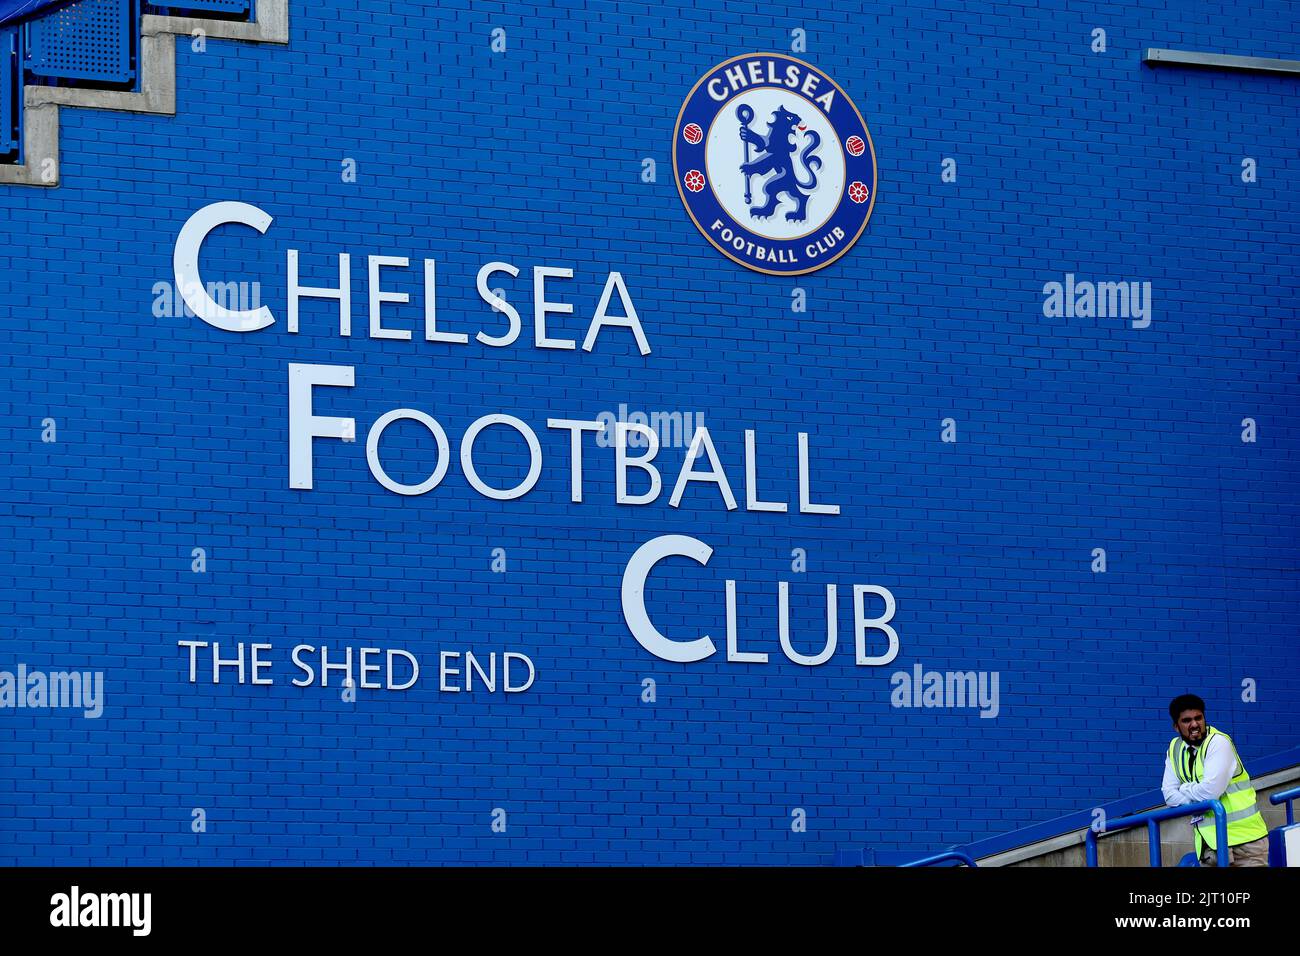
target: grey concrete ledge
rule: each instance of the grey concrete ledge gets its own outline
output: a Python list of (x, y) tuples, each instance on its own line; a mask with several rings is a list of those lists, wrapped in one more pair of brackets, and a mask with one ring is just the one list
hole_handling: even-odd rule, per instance
[(1176, 66), (1221, 69), (1259, 73), (1269, 73), (1300, 74), (1300, 60), (1289, 60), (1153, 48), (1147, 48), (1142, 62), (1151, 66)]
[(142, 35), (140, 59), (141, 80), (139, 92), (95, 90), (66, 87), (25, 86), (25, 101), (27, 106), (47, 104), (119, 111), (171, 115), (175, 114), (175, 38), (172, 34)]
[(142, 19), (142, 32), (146, 35), (165, 33), (185, 35), (192, 35), (197, 31), (202, 31), (208, 38), (284, 44), (288, 44), (288, 0), (257, 0), (254, 22), (246, 22), (198, 18), (145, 15)]
[(34, 103), (29, 99), (34, 87), (26, 87), (25, 92), (24, 117), (24, 164), (0, 164), (0, 184), (54, 187), (59, 184), (59, 132), (58, 105)]

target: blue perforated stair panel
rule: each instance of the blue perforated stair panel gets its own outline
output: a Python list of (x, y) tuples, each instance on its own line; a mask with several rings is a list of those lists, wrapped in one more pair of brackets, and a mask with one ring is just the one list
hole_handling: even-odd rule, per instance
[(131, 52), (135, 4), (130, 0), (81, 0), (51, 12), (28, 24), (26, 69), (30, 74), (40, 77), (119, 83), (129, 82), (134, 76)]
[(201, 12), (216, 12), (242, 14), (248, 14), (252, 0), (184, 0), (186, 2), (150, 4), (151, 8), (181, 13), (189, 11)]

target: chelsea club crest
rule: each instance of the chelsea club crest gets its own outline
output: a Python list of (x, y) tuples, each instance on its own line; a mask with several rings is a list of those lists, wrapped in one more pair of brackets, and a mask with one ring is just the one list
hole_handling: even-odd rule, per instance
[(733, 58), (713, 68), (696, 83), (679, 113), (674, 133), (673, 160), (677, 188), (695, 225), (720, 252), (749, 269), (776, 275), (797, 275), (823, 268), (847, 252), (864, 230), (875, 200), (876, 163), (870, 134), (856, 106), (829, 76), (805, 62), (783, 54), (755, 53)]

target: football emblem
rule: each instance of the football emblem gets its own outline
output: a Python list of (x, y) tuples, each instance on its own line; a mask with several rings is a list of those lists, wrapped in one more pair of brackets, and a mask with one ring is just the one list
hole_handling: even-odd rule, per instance
[(680, 196), (695, 225), (720, 252), (748, 268), (772, 274), (797, 275), (825, 267), (845, 254), (864, 230), (875, 202), (876, 162), (865, 121), (848, 95), (827, 75), (811, 65), (786, 55), (761, 53), (737, 57), (715, 66), (696, 83), (679, 112), (673, 144), (673, 160)]

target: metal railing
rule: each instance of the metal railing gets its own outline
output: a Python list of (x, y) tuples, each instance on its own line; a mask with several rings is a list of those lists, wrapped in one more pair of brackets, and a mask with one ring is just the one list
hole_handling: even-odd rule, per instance
[[(1227, 815), (1220, 801), (1216, 799), (1174, 807), (1167, 807), (1120, 818), (1107, 824), (1102, 831), (1106, 834), (1120, 832), (1146, 824), (1148, 828), (1149, 855), (1152, 867), (1161, 867), (1162, 863), (1159, 824), (1164, 820), (1187, 816), (1197, 813), (1212, 812), (1215, 819), (1216, 847), (1227, 847)], [(1098, 867), (1098, 833), (1089, 827), (1085, 835), (1086, 867)], [(1229, 866), (1231, 853), (1216, 853), (1217, 866)], [(1300, 797), (1300, 788), (1296, 788), (1296, 795)]]
[(973, 858), (965, 852), (953, 850), (901, 864), (900, 867), (917, 867), (930, 866), (955, 859), (970, 868), (978, 868), (977, 864)]
[(1275, 805), (1286, 802), (1286, 825), (1290, 826), (1294, 824), (1294, 814), (1293, 801), (1300, 798), (1300, 786), (1270, 794), (1270, 803)]

